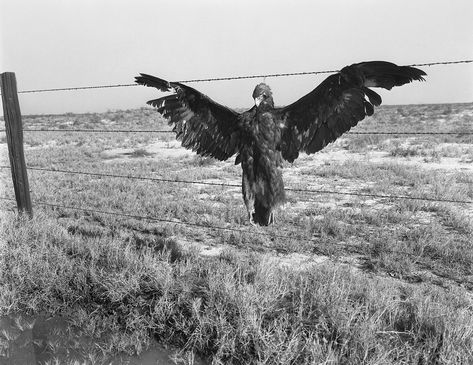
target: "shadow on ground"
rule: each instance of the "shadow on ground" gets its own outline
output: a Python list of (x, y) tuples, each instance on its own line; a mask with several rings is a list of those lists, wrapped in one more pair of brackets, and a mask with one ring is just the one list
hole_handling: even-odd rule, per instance
[[(81, 329), (70, 326), (65, 318), (59, 317), (38, 316), (37, 317), (17, 315), (0, 317), (0, 365), (72, 364), (120, 364), (167, 365), (176, 364), (175, 356), (176, 352), (165, 348), (154, 341), (147, 350), (142, 352), (139, 356), (131, 356), (123, 354), (112, 357), (106, 357), (100, 353), (97, 345), (98, 340), (86, 335)], [(203, 365), (202, 361), (196, 359), (193, 363)]]

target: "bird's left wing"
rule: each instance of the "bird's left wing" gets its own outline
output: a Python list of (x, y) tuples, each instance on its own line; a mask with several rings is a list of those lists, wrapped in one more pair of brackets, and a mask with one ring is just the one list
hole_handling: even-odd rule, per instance
[(157, 99), (148, 101), (147, 104), (154, 106), (164, 117), (169, 118), (169, 124), (173, 126), (177, 139), (182, 141), (182, 146), (192, 150), (203, 156), (210, 156), (220, 160), (226, 160), (237, 152), (240, 140), (241, 128), (240, 114), (226, 107), (215, 102), (205, 95), (194, 89), (178, 82), (169, 82), (147, 74), (141, 74), (134, 79), (139, 84), (156, 88), (164, 92), (173, 91), (173, 94)]
[(322, 149), (329, 143), (334, 141), (364, 118), (373, 114), (375, 106), (381, 105), (381, 97), (368, 87), (381, 87), (389, 90), (394, 86), (399, 86), (415, 80), (424, 80), (422, 76), (426, 75), (423, 71), (413, 67), (405, 66), (398, 66), (392, 63), (381, 61), (370, 61), (351, 65), (344, 68), (339, 72), (328, 77), (316, 88), (311, 92), (292, 104), (285, 107), (276, 109), (278, 119), (282, 121), (282, 129), (281, 149), (282, 155), (287, 161), (292, 162), (298, 157), (300, 151), (308, 153), (314, 153)]

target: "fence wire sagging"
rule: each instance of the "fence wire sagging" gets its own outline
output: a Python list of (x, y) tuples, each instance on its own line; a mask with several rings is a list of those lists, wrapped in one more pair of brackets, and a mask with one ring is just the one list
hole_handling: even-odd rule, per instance
[[(243, 234), (244, 233), (255, 234), (284, 239), (294, 239), (293, 236), (278, 235), (273, 233), (269, 234), (252, 230), (245, 230), (229, 227), (223, 227), (180, 221), (164, 218), (139, 215), (121, 212), (116, 212), (57, 204), (40, 201), (34, 201), (35, 204), (56, 209), (69, 209), (86, 212), (90, 212), (164, 223), (169, 224), (176, 224), (194, 227), (226, 231)], [(28, 170), (59, 174), (74, 174), (78, 175), (147, 181), (159, 183), (194, 184), (223, 187), (241, 188), (241, 184), (223, 183), (177, 179), (170, 179), (158, 177), (149, 177), (84, 171), (46, 168), (35, 166), (27, 166)], [(420, 197), (404, 195), (394, 195), (331, 190), (325, 189), (302, 189), (289, 187), (285, 190), (295, 193), (345, 195), (395, 200), (400, 199), (426, 201), (436, 203), (473, 204), (473, 200), (449, 199), (444, 199), (428, 197)], [(173, 131), (167, 130), (142, 129), (144, 130), (122, 129), (52, 128), (29, 128), (21, 131), (28, 132), (43, 132), (66, 133), (70, 132), (85, 133), (173, 133)], [(196, 79), (177, 81), (182, 83), (203, 82), (257, 78), (291, 76), (310, 75), (339, 72), (337, 70), (329, 71), (315, 71), (257, 75)], [(464, 131), (458, 132), (395, 131), (366, 131), (358, 132), (346, 132), (352, 135), (425, 135), (439, 136), (443, 135), (462, 136), (473, 135), (473, 132)], [(138, 84), (115, 84), (112, 85), (84, 86), (78, 87), (25, 90), (19, 91), (18, 94), (97, 89), (138, 86)], [(466, 63), (472, 63), (473, 60), (464, 60), (462, 61), (453, 61), (412, 64), (407, 66), (424, 66), (447, 65)], [(15, 201), (14, 199), (2, 197), (3, 201)], [(0, 166), (0, 169), (8, 169), (10, 166)], [(6, 132), (4, 128), (1, 132)]]

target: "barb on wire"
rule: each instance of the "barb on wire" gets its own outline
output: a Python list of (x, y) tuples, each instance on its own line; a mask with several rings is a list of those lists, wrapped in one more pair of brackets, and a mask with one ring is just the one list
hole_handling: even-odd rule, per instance
[[(27, 166), (27, 169), (32, 170), (59, 173), (77, 174), (81, 175), (105, 177), (134, 179), (138, 180), (175, 183), (194, 184), (227, 187), (236, 187), (240, 188), (241, 184), (224, 183), (220, 183), (200, 181), (183, 180), (152, 177), (145, 177), (129, 175), (110, 174), (90, 172), (56, 169), (51, 169)], [(424, 197), (419, 197), (396, 195), (389, 195), (369, 193), (351, 192), (335, 191), (331, 190), (305, 189), (287, 187), (285, 190), (288, 191), (313, 194), (329, 194), (370, 197), (389, 199), (397, 199), (414, 200), (435, 202), (448, 203), (469, 204), (473, 203), (473, 201), (465, 200), (443, 199)], [(0, 169), (9, 168), (9, 166), (0, 166)]]
[[(279, 73), (270, 74), (252, 75), (240, 76), (220, 77), (208, 78), (192, 79), (175, 81), (175, 82), (186, 83), (205, 82), (250, 79), (259, 78), (257, 79), (272, 77), (295, 76), (312, 75), (338, 72), (340, 70), (326, 70), (324, 71), (309, 71), (301, 72)], [(93, 89), (111, 88), (126, 87), (137, 86), (139, 84), (131, 83), (129, 84), (124, 84), (102, 85), (90, 86), (72, 87), (28, 90), (24, 90), (17, 92), (20, 94), (45, 92), (60, 91), (69, 91)], [(407, 65), (408, 66), (417, 67), (424, 66), (447, 65), (457, 64), (472, 63), (473, 60), (461, 60), (457, 61), (445, 61), (425, 63), (419, 63)]]

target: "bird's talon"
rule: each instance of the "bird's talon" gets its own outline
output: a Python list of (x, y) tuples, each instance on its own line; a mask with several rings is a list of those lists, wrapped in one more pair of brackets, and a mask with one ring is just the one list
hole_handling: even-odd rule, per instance
[(257, 225), (254, 220), (254, 211), (255, 210), (249, 212), (249, 221), (251, 225), (255, 226)]
[(275, 217), (274, 212), (271, 212), (269, 216), (268, 223), (268, 225), (273, 224), (274, 226), (275, 222)]

